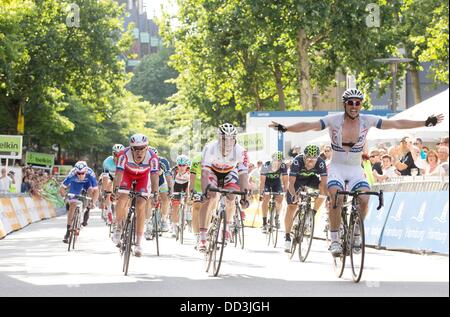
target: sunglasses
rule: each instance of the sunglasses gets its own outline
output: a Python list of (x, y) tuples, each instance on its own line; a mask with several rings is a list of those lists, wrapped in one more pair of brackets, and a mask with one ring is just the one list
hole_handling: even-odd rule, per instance
[(348, 100), (347, 102), (346, 100), (346, 104), (350, 106), (357, 106), (357, 107), (361, 105), (361, 101), (356, 101)]
[(187, 164), (178, 164), (179, 167), (183, 167), (187, 166)]
[(132, 151), (141, 151), (145, 149), (146, 147), (147, 146), (142, 146), (140, 147), (131, 147)]
[(369, 156), (369, 158), (374, 158), (378, 156), (379, 155), (373, 155)]
[(317, 160), (319, 158), (317, 157), (312, 157), (306, 156), (305, 159), (309, 161)]
[(77, 175), (84, 175), (87, 173), (85, 172), (77, 172)]

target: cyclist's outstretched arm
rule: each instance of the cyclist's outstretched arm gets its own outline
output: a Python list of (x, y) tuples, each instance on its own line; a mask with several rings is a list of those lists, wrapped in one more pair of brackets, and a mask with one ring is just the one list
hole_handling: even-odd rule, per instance
[[(284, 132), (296, 132), (296, 133), (308, 131), (319, 131), (322, 129), (322, 125), (320, 121), (310, 122), (300, 122), (293, 125), (287, 126), (282, 125), (276, 122), (272, 121), (272, 123), (268, 126), (271, 128)], [(281, 130), (280, 128), (281, 125)]]
[(431, 116), (425, 120), (414, 120), (400, 119), (396, 120), (390, 119), (383, 120), (381, 125), (381, 129), (408, 129), (422, 127), (430, 125), (428, 124), (434, 125), (438, 124), (442, 122), (444, 118), (444, 114), (440, 114), (434, 117), (437, 119), (433, 122), (431, 118)]

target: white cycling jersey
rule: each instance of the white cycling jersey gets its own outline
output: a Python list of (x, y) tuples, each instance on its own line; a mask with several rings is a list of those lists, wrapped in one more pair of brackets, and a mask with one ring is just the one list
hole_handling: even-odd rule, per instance
[(207, 169), (212, 170), (219, 173), (228, 173), (237, 167), (238, 174), (248, 173), (248, 157), (247, 152), (241, 145), (237, 144), (234, 147), (225, 157), (223, 156), (219, 144), (217, 140), (207, 144), (204, 149), (202, 155), (202, 169)]
[(342, 142), (342, 131), (345, 113), (339, 114), (329, 115), (320, 120), (322, 130), (328, 127), (331, 141), (331, 145), (333, 152), (332, 158), (329, 167), (328, 184), (328, 188), (337, 187), (344, 191), (346, 180), (348, 183), (348, 189), (352, 191), (370, 187), (361, 164), (363, 149), (369, 129), (373, 127), (381, 128), (382, 118), (378, 116), (359, 114), (360, 130), (358, 139), (348, 152), (343, 149)]
[(342, 131), (345, 113), (335, 114), (329, 115), (320, 120), (322, 130), (328, 127), (333, 151), (331, 162), (332, 166), (334, 163), (355, 166), (360, 166), (361, 164), (362, 153), (368, 132), (371, 127), (381, 128), (382, 118), (378, 116), (361, 114), (359, 115), (360, 129), (358, 140), (348, 152), (343, 149), (342, 142)]

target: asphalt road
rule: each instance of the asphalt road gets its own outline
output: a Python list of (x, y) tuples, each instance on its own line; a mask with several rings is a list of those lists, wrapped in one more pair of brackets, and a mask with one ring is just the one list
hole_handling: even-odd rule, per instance
[(244, 251), (227, 245), (219, 277), (212, 277), (205, 272), (203, 255), (194, 250), (194, 236), (187, 232), (184, 246), (178, 243), (167, 234), (160, 238), (160, 257), (156, 256), (156, 246), (152, 241), (144, 243), (144, 254), (142, 258), (131, 257), (129, 276), (123, 276), (121, 258), (117, 249), (109, 239), (107, 229), (96, 209), (91, 216), (89, 225), (82, 230), (75, 251), (67, 253), (67, 245), (62, 243), (65, 227), (65, 216), (47, 220), (33, 224), (0, 240), (0, 296), (149, 296), (154, 297), (227, 296), (274, 296), (429, 296), (449, 296), (449, 257), (440, 255), (422, 255), (367, 248), (365, 269), (361, 282), (357, 284), (352, 282), (349, 267), (341, 279), (336, 277), (332, 265), (332, 259), (323, 240), (314, 240), (307, 262), (301, 263), (296, 255), (291, 261), (283, 250), (281, 240), (276, 248), (268, 247), (264, 235), (256, 228), (246, 228), (246, 245)]

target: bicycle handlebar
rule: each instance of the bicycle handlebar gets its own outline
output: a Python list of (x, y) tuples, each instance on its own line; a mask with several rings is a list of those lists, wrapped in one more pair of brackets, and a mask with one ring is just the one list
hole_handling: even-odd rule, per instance
[(74, 199), (73, 198), (80, 200), (88, 200), (86, 201), (92, 200), (92, 198), (87, 196), (80, 195), (69, 193), (68, 192), (67, 197)]
[(354, 197), (358, 197), (362, 195), (369, 195), (378, 196), (379, 202), (379, 206), (378, 204), (377, 210), (380, 210), (384, 205), (383, 189), (378, 192), (361, 192), (341, 191), (337, 191), (335, 195), (335, 199), (333, 209), (336, 209), (337, 207), (337, 201), (338, 195), (346, 195)]
[(246, 192), (231, 190), (226, 189), (222, 189), (211, 187), (210, 188), (209, 184), (205, 190), (205, 194), (209, 191), (213, 192), (217, 192), (223, 194), (229, 194), (244, 195), (244, 196), (248, 194)]

